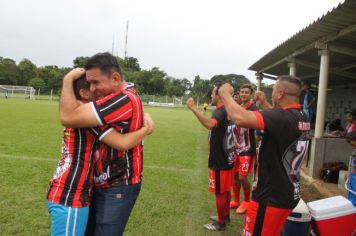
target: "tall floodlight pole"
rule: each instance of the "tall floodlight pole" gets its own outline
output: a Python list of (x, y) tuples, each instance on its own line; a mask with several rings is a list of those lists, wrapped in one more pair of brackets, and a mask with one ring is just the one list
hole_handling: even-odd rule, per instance
[(129, 21), (125, 22), (127, 23), (126, 26), (126, 31), (125, 44), (124, 59), (126, 59), (127, 55), (127, 47), (128, 39), (128, 35)]
[(114, 55), (114, 47), (115, 37), (113, 33), (112, 43), (112, 47), (111, 54)]

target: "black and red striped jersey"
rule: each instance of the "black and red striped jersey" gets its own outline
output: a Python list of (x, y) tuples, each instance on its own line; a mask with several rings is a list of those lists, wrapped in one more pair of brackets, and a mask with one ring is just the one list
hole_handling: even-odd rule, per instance
[[(143, 158), (143, 148), (142, 143), (127, 151), (119, 151), (100, 142), (100, 146), (98, 150), (99, 155), (94, 161), (94, 182), (96, 187), (106, 187), (141, 183)], [(98, 120), (102, 124), (108, 124), (119, 132), (124, 133), (132, 132), (141, 128), (143, 124), (143, 112), (141, 100), (136, 93), (133, 87), (129, 85), (124, 89), (91, 103), (94, 112)]]
[(303, 159), (307, 153), (310, 140), (309, 132), (310, 130), (310, 124), (306, 116), (302, 110), (300, 104), (294, 104), (283, 107), (265, 110), (261, 112), (255, 112), (259, 125), (259, 129), (264, 131), (262, 141), (255, 165), (252, 196), (253, 200), (259, 203), (280, 208), (293, 209), (299, 201), (300, 195), (300, 170)]
[(93, 152), (96, 148), (97, 143), (96, 141), (96, 137), (100, 138), (106, 131), (110, 127), (103, 127), (99, 128), (65, 128), (62, 143), (61, 157), (53, 176), (49, 183), (47, 194), (47, 200), (54, 203), (72, 207), (82, 207), (90, 205), (91, 191), (93, 184), (93, 168), (92, 166)]

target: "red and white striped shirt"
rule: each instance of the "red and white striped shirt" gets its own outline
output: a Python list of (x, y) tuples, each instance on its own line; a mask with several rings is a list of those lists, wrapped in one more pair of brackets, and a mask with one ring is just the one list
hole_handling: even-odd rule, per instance
[(102, 127), (100, 128), (92, 128), (88, 129), (82, 128), (65, 128), (62, 144), (61, 158), (58, 164), (52, 179), (50, 180), (47, 195), (47, 200), (54, 203), (72, 207), (82, 207), (87, 206), (90, 204), (93, 181), (93, 168), (92, 166), (93, 152), (96, 148), (96, 137), (102, 137), (109, 127)]
[[(99, 155), (94, 159), (94, 182), (96, 187), (106, 187), (124, 185), (136, 184), (141, 182), (143, 158), (143, 148), (142, 143), (127, 151), (119, 151), (106, 145), (101, 142), (98, 151)], [(143, 123), (143, 115), (142, 104), (140, 99), (133, 88), (131, 86), (107, 96), (102, 99), (91, 103), (93, 109), (100, 124), (108, 124), (119, 132), (124, 133), (132, 132), (141, 128)]]

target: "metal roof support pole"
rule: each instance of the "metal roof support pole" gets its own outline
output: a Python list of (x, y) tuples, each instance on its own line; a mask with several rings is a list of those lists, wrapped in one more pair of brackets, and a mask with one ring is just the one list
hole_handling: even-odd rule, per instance
[(295, 59), (291, 59), (289, 63), (288, 62), (289, 71), (289, 75), (294, 76), (296, 76), (296, 64)]
[(323, 49), (319, 50), (319, 52), (320, 57), (321, 55), (320, 66), (319, 82), (318, 95), (317, 112), (316, 116), (315, 133), (315, 138), (319, 138), (323, 137), (324, 131), (325, 114), (326, 106), (327, 93), (328, 83), (329, 61), (329, 50), (327, 49)]
[(256, 78), (257, 82), (257, 91), (260, 91), (261, 89), (261, 84), (263, 77), (260, 73), (255, 73)]

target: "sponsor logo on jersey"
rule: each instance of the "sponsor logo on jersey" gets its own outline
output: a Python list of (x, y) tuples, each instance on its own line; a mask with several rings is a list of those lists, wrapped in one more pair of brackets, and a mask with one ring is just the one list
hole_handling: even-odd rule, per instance
[(298, 129), (302, 131), (309, 131), (310, 129), (310, 123), (308, 122), (301, 122), (301, 120), (298, 124)]
[(110, 166), (107, 166), (107, 168), (106, 172), (103, 173), (98, 176), (94, 176), (94, 182), (97, 183), (103, 183), (107, 181), (110, 177)]

